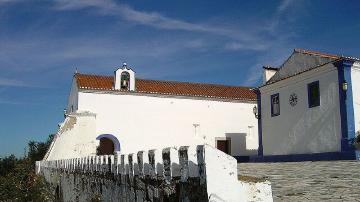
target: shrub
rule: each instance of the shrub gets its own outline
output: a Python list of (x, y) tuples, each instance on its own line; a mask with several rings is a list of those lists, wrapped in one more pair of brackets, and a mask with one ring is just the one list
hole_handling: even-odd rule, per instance
[(35, 174), (35, 161), (43, 159), (50, 144), (53, 136), (51, 134), (46, 142), (38, 142), (30, 141), (28, 145), (28, 153), (25, 157), (17, 158), (13, 155), (0, 159), (0, 201), (54, 201), (54, 197), (49, 188), (50, 187), (45, 181), (43, 177)]

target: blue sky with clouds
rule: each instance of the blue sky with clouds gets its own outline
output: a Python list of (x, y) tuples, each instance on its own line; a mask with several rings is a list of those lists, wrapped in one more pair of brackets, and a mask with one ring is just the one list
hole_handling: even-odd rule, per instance
[(203, 0), (161, 1), (71, 0), (0, 0), (0, 113), (0, 157), (11, 153), (22, 155), (27, 142), (31, 140), (45, 140), (48, 134), (56, 132), (57, 124), (62, 120), (72, 77), (76, 67), (82, 73), (112, 74), (113, 70), (125, 61), (137, 72), (137, 76), (143, 78), (218, 83), (234, 85), (257, 86), (261, 78), (261, 69), (263, 65), (279, 65), (297, 47), (360, 57), (360, 2), (356, 1), (285, 0), (281, 1), (246, 1), (232, 0), (227, 1)]

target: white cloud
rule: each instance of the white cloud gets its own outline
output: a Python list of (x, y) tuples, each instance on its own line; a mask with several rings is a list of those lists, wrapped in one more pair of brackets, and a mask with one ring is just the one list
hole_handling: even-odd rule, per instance
[(118, 7), (112, 0), (54, 0), (55, 4), (56, 2), (55, 9), (62, 10), (77, 10), (86, 8), (91, 7), (95, 8), (99, 8), (108, 12), (113, 10), (113, 11), (117, 10), (117, 6)]
[(18, 102), (9, 100), (1, 99), (0, 97), (0, 104), (11, 104), (12, 105), (25, 104), (25, 103)]
[[(127, 32), (120, 29), (116, 31), (117, 36), (110, 34), (96, 36), (92, 35), (75, 35), (71, 37), (58, 36), (56, 41), (46, 35), (38, 38), (37, 32), (27, 34), (27, 38), (0, 41), (5, 48), (0, 51), (0, 62), (20, 71), (42, 71), (52, 69), (55, 63), (58, 67), (65, 63), (64, 68), (72, 68), (79, 65), (89, 66), (85, 71), (93, 71), (100, 68), (108, 68), (120, 64), (125, 60), (130, 63), (135, 60), (138, 65), (148, 66), (149, 61), (156, 62), (157, 66), (166, 65), (169, 73), (165, 73), (165, 66), (161, 69), (148, 68), (140, 70), (145, 74), (156, 73), (174, 75), (176, 70), (172, 68), (175, 58), (181, 57), (190, 51), (217, 51), (221, 50), (234, 51), (258, 51), (255, 62), (248, 71), (247, 85), (254, 85), (261, 77), (260, 70), (263, 64), (271, 63), (283, 55), (268, 56), (270, 52), (278, 52), (277, 49), (284, 47), (292, 49), (294, 47), (285, 44), (289, 40), (287, 28), (280, 30), (283, 21), (287, 14), (286, 10), (294, 3), (290, 0), (282, 1), (274, 11), (268, 22), (256, 21), (256, 25), (250, 26), (246, 24), (215, 24), (200, 22), (191, 22), (169, 17), (157, 12), (141, 11), (124, 4), (109, 0), (53, 0), (54, 4), (52, 8), (60, 12), (84, 10), (100, 15), (109, 15), (120, 21), (126, 21), (132, 24), (138, 24), (163, 30), (178, 30), (190, 33), (170, 35), (165, 39), (160, 36), (152, 36), (145, 39), (134, 39), (118, 36)], [(19, 83), (13, 82), (13, 85), (22, 85)], [(15, 60), (23, 55), (22, 60)], [(72, 67), (68, 67), (69, 63), (73, 63)], [(47, 31), (52, 34), (52, 29)], [(36, 66), (27, 64), (39, 64)], [(272, 27), (267, 29), (263, 27)]]
[(237, 42), (233, 42), (225, 44), (225, 49), (230, 50), (247, 50), (262, 51), (267, 50), (270, 46), (271, 45), (267, 43), (249, 44), (245, 44)]
[(277, 12), (279, 13), (283, 12), (291, 6), (291, 4), (295, 1), (293, 0), (282, 0), (282, 1), (277, 8)]
[(247, 79), (243, 82), (243, 85), (250, 86), (257, 85), (255, 84), (261, 83), (262, 77), (262, 67), (268, 65), (270, 66), (277, 67), (281, 65), (289, 55), (291, 52), (293, 47), (290, 44), (284, 43), (279, 42), (279, 44), (275, 45), (272, 50), (267, 52), (263, 55), (259, 57), (258, 58), (256, 64), (255, 64), (249, 68), (248, 75)]
[[(54, 8), (58, 10), (78, 10), (82, 9), (89, 8), (97, 9), (98, 13), (102, 15), (111, 15), (119, 17), (133, 23), (139, 24), (156, 28), (170, 30), (178, 30), (194, 32), (200, 32), (218, 36), (220, 36), (246, 44), (251, 49), (250, 43), (251, 44), (263, 43), (264, 39), (258, 35), (258, 33), (247, 30), (232, 29), (227, 27), (224, 27), (201, 23), (194, 23), (188, 22), (181, 20), (168, 17), (161, 14), (157, 12), (149, 12), (136, 10), (127, 5), (123, 4), (118, 4), (111, 0), (101, 1), (92, 0), (86, 1), (58, 0), (55, 0), (56, 3)], [(243, 49), (246, 50), (245, 46)]]
[(0, 78), (0, 86), (12, 86), (21, 87), (28, 86), (23, 82), (18, 80), (5, 78)]
[(17, 1), (18, 0), (0, 0), (0, 6), (2, 4), (9, 3)]

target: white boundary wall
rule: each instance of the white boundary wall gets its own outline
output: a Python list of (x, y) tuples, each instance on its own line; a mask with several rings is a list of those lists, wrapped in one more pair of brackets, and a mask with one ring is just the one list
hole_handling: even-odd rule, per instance
[(51, 161), (42, 161), (36, 162), (36, 173), (43, 175), (55, 190), (58, 198), (64, 201), (86, 201), (96, 196), (106, 201), (112, 200), (131, 201), (157, 201), (164, 198), (185, 201), (226, 201), (230, 202), (245, 201), (272, 201), (272, 195), (271, 186), (269, 181), (250, 182), (239, 181), (237, 171), (237, 163), (234, 158), (208, 145), (200, 145), (198, 146), (182, 147), (178, 148), (174, 147), (161, 150), (140, 151), (136, 154), (109, 156), (91, 156), (80, 158)]

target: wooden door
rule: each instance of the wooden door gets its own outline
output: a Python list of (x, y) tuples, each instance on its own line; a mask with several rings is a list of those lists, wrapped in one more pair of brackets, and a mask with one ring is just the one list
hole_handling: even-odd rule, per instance
[(217, 149), (221, 150), (222, 151), (227, 154), (231, 153), (230, 152), (229, 149), (230, 151), (230, 141), (228, 140), (217, 140)]
[(114, 143), (108, 138), (103, 137), (103, 138), (100, 139), (100, 144), (98, 150), (98, 155), (113, 155), (114, 153)]

